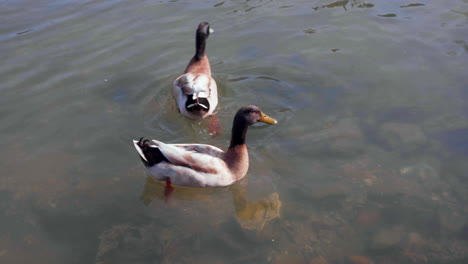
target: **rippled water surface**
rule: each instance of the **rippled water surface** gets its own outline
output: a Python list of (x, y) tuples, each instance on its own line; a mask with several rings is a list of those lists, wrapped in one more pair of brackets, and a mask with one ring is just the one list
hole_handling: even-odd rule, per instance
[[(0, 254), (0, 263), (297, 263), (320, 264), (409, 263), (468, 263), (468, 1), (346, 0), (157, 1), (78, 0), (0, 0)], [(150, 179), (130, 141), (143, 135), (171, 143), (205, 142), (225, 149), (228, 145), (233, 114), (239, 107), (252, 103), (279, 120), (278, 125), (251, 127), (247, 138), (251, 164), (246, 179), (230, 187), (197, 189), (176, 187), (168, 202), (163, 201), (163, 184)], [(200, 21), (209, 21), (215, 31), (208, 41), (207, 48), (220, 96), (217, 116), (222, 127), (220, 136), (211, 137), (206, 122), (191, 121), (178, 114), (170, 94), (171, 82), (181, 73), (194, 52), (195, 29)]]

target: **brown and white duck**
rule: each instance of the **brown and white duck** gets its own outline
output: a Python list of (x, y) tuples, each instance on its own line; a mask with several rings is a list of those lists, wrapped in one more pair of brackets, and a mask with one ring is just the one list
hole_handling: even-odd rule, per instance
[(243, 178), (247, 173), (249, 165), (249, 158), (246, 143), (246, 134), (249, 126), (257, 122), (263, 122), (269, 124), (276, 124), (277, 121), (263, 113), (257, 106), (249, 105), (239, 109), (234, 118), (233, 123), (231, 139), (229, 147), (225, 152), (218, 148), (210, 145), (202, 144), (168, 144), (155, 140), (134, 140), (134, 145), (140, 156), (144, 164), (150, 172), (157, 180), (165, 181), (169, 187), (170, 184), (193, 187), (226, 186), (231, 184)]
[(199, 120), (211, 115), (214, 111), (218, 103), (217, 86), (215, 81), (212, 77), (210, 63), (205, 52), (206, 42), (209, 36), (213, 31), (207, 21), (200, 23), (196, 32), (196, 47), (195, 54), (190, 61), (183, 74), (178, 77), (173, 83), (172, 92), (174, 98), (179, 112), (183, 115), (191, 119)]

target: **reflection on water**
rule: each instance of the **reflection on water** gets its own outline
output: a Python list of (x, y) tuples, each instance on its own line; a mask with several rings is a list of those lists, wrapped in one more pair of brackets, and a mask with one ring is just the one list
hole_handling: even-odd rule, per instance
[(356, 8), (370, 8), (374, 7), (374, 4), (370, 3), (366, 3), (366, 1), (364, 0), (344, 0), (342, 1), (338, 1), (327, 4), (323, 4), (319, 6), (317, 6), (312, 9), (317, 10), (318, 10), (322, 8), (330, 8), (341, 7), (346, 11), (348, 10), (347, 7)]
[[(348, 4), (349, 0), (344, 0), (342, 1), (338, 1), (328, 4), (322, 5), (319, 7), (313, 8), (316, 10), (320, 8), (326, 8), (343, 7), (345, 11), (346, 9), (347, 11), (346, 6)], [(356, 1), (352, 1), (353, 4)]]
[(394, 14), (385, 14), (383, 15), (379, 15), (377, 16), (384, 17), (395, 17), (398, 15)]
[(280, 211), (282, 203), (279, 198), (279, 194), (276, 192), (272, 193), (265, 199), (259, 200), (261, 201), (251, 202), (247, 200), (246, 186), (241, 182), (231, 187), (231, 190), (237, 217), (238, 220), (242, 228), (250, 230), (262, 230), (266, 223), (280, 217)]
[[(232, 197), (237, 218), (243, 229), (262, 231), (265, 224), (270, 221), (280, 217), (281, 202), (277, 192), (271, 193), (267, 198), (254, 202), (247, 201), (247, 181), (244, 180), (229, 187)], [(171, 203), (175, 200), (196, 200), (210, 202), (213, 192), (211, 191), (207, 191), (207, 188), (186, 188), (177, 186), (167, 202)], [(148, 206), (154, 199), (166, 200), (165, 191), (165, 183), (155, 180), (151, 177), (147, 177), (145, 183), (143, 192), (140, 199)]]
[[(0, 1), (0, 15), (6, 23), (0, 23), (0, 118), (0, 263), (295, 263), (324, 264), (401, 263), (434, 263), (451, 264), (468, 262), (467, 164), (468, 148), (468, 78), (466, 74), (468, 50), (466, 0), (428, 1), (299, 0), (289, 1), (143, 1), (65, 0), (43, 1)], [(176, 187), (169, 202), (163, 200), (164, 185), (149, 179), (131, 144), (131, 139), (147, 135), (170, 143), (183, 142), (204, 143), (222, 147), (229, 141), (233, 113), (242, 105), (255, 104), (280, 120), (274, 128), (255, 127), (250, 130), (248, 140), (250, 167), (246, 180), (229, 187), (199, 189)], [(193, 31), (200, 21), (209, 21), (217, 31), (207, 48), (220, 95), (218, 114), (222, 134), (210, 137), (205, 121), (194, 122), (181, 117), (177, 112), (170, 95), (171, 84), (194, 51)]]
[(413, 4), (409, 4), (401, 6), (399, 7), (403, 8), (412, 7), (424, 6), (426, 4), (418, 3), (411, 3)]

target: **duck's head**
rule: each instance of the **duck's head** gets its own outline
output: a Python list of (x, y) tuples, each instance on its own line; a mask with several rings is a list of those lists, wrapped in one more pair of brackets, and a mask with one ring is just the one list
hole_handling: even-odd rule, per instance
[(264, 113), (256, 106), (252, 105), (248, 105), (243, 107), (239, 109), (234, 118), (232, 130), (230, 149), (236, 146), (240, 145), (244, 145), (246, 141), (246, 133), (249, 126), (259, 122), (267, 123), (272, 125), (277, 123), (276, 119), (270, 117)]
[(255, 123), (260, 122), (261, 122), (273, 125), (273, 124), (277, 124), (277, 120), (271, 117), (270, 117), (264, 113), (256, 106), (252, 105), (248, 105), (243, 107), (239, 109), (235, 117), (235, 122), (244, 122), (249, 126)]
[(210, 34), (214, 32), (212, 28), (210, 26), (208, 22), (201, 22), (198, 27), (197, 32), (197, 40), (200, 36), (200, 38), (207, 39), (208, 38)]

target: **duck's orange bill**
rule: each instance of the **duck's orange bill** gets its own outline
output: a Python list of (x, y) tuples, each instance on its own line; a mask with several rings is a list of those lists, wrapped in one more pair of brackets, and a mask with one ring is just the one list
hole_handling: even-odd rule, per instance
[(266, 113), (261, 112), (261, 117), (259, 121), (262, 122), (273, 125), (276, 124), (277, 124), (277, 120), (265, 114)]

